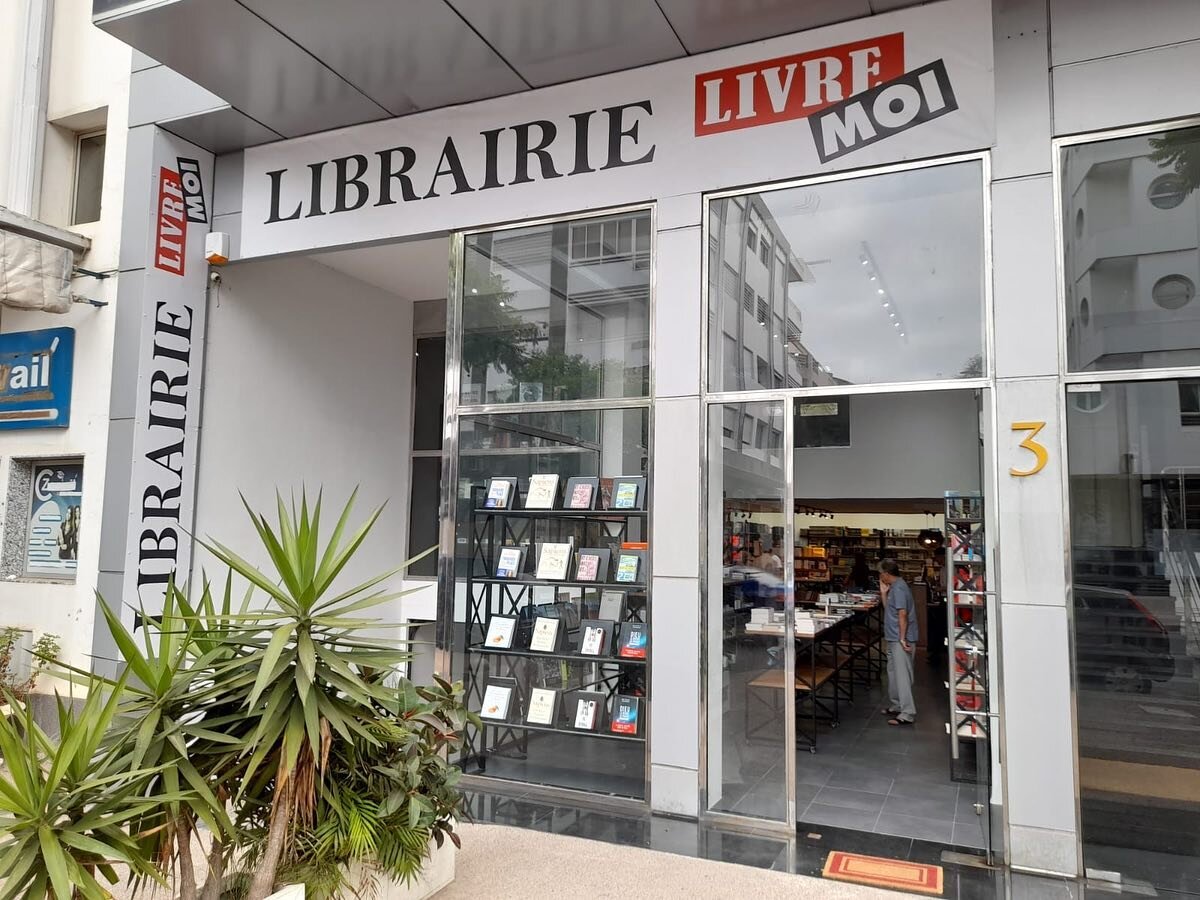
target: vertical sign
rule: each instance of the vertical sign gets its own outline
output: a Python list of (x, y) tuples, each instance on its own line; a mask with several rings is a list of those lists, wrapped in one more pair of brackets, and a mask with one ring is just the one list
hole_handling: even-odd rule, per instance
[(30, 515), (26, 537), (25, 574), (32, 576), (74, 580), (77, 568), (83, 473), (82, 462), (34, 464), (32, 476)]
[(150, 212), (153, 222), (145, 267), (127, 535), (122, 598), (127, 608), (144, 610), (150, 616), (160, 611), (168, 580), (186, 581), (190, 568), (195, 484), (206, 305), (207, 267), (203, 258), (204, 235), (208, 231), (206, 198), (211, 198), (213, 155), (164, 131), (155, 131), (151, 173)]

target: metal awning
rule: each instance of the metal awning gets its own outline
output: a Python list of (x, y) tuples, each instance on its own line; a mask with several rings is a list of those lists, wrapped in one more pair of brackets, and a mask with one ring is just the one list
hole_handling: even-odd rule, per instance
[(92, 0), (95, 25), (223, 99), (230, 107), (204, 113), (202, 122), (174, 123), (182, 135), (219, 151), (543, 87), (921, 4), (920, 0), (513, 0)]

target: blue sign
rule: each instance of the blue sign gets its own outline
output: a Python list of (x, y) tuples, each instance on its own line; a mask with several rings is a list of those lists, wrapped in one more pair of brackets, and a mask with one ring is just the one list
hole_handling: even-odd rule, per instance
[(63, 327), (29, 332), (0, 333), (0, 430), (40, 428), (64, 428), (69, 425), (73, 370), (74, 328)]

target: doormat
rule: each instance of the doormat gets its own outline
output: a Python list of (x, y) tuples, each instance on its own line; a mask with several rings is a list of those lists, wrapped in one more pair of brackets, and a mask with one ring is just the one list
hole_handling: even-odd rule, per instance
[(943, 893), (943, 871), (940, 866), (833, 851), (827, 858), (823, 871), (824, 878), (850, 882), (883, 888), (939, 896)]

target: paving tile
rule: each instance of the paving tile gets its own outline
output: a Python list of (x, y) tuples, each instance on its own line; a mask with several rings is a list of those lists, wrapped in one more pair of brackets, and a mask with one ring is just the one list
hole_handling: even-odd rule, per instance
[(888, 794), (894, 780), (891, 774), (879, 774), (858, 767), (837, 769), (833, 772), (826, 783), (826, 787), (845, 788), (880, 794)]
[(872, 830), (878, 817), (878, 813), (859, 810), (845, 809), (834, 806), (827, 806), (817, 803), (812, 803), (805, 812), (805, 819), (803, 827), (814, 825), (830, 825), (838, 827), (868, 831)]
[(954, 825), (953, 842), (956, 846), (984, 849), (985, 844), (982, 821), (977, 820), (965, 822), (956, 821)]
[(902, 771), (895, 779), (890, 795), (894, 797), (911, 797), (937, 799), (953, 804), (957, 801), (959, 794), (959, 787), (951, 783), (939, 784), (912, 778)]
[(956, 803), (955, 799), (913, 796), (907, 797), (890, 796), (884, 806), (884, 812), (892, 814), (934, 819), (941, 819), (951, 823), (955, 820)]
[(881, 812), (888, 795), (827, 786), (821, 789), (814, 799), (813, 803), (829, 806), (835, 806), (846, 809), (868, 811), (876, 813)]
[(953, 822), (947, 819), (933, 819), (893, 814), (885, 810), (879, 817), (874, 829), (878, 833), (898, 834), (916, 839), (951, 843), (953, 836)]

